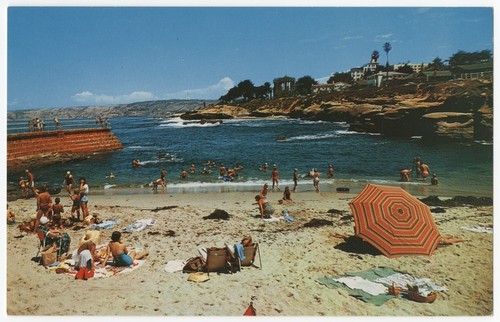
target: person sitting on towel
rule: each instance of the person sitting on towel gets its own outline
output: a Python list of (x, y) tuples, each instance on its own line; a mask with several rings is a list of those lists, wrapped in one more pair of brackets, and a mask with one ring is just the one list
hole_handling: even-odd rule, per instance
[(94, 270), (94, 264), (97, 259), (98, 262), (99, 257), (96, 253), (96, 247), (95, 243), (89, 240), (89, 241), (82, 243), (76, 252), (75, 261), (75, 268), (77, 271), (82, 267), (87, 267), (88, 271)]
[(111, 253), (113, 257), (113, 261), (115, 266), (131, 266), (134, 260), (139, 260), (143, 258), (149, 254), (145, 252), (138, 254), (134, 251), (128, 251), (125, 245), (121, 240), (121, 232), (117, 231), (112, 232), (111, 240), (107, 247), (107, 253), (105, 257), (101, 262), (104, 267)]

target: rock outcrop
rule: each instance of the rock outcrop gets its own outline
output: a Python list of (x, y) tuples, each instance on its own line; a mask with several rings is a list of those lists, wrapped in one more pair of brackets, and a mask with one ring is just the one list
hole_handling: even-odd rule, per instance
[(491, 82), (475, 80), (457, 80), (437, 83), (411, 83), (383, 88), (353, 88), (344, 92), (265, 100), (255, 100), (235, 106), (225, 105), (212, 105), (204, 109), (184, 114), (180, 117), (187, 119), (230, 118), (252, 116), (257, 117), (276, 116), (336, 122), (347, 122), (350, 126), (350, 130), (362, 132), (379, 133), (389, 136), (400, 137), (422, 136), (425, 140), (447, 139), (492, 141), (493, 135), (493, 87)]

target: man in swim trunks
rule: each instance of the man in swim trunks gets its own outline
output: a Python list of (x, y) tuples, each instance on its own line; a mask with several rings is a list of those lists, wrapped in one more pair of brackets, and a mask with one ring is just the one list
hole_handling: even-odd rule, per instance
[(47, 191), (46, 185), (42, 185), (41, 189), (40, 187), (40, 192), (37, 197), (37, 211), (36, 220), (34, 225), (33, 232), (37, 232), (36, 231), (40, 223), (40, 219), (42, 216), (46, 216), (47, 218), (47, 214), (52, 205), (52, 200), (50, 195)]
[(424, 180), (426, 180), (426, 179), (430, 174), (430, 170), (428, 166), (426, 164), (422, 163), (421, 163), (420, 167), (421, 171), (421, 175)]
[(34, 193), (35, 189), (34, 180), (34, 176), (30, 171), (26, 169), (25, 172), (28, 178), (29, 187), (30, 191), (31, 189)]
[(139, 260), (143, 258), (149, 254), (145, 252), (136, 255), (135, 251), (128, 251), (125, 245), (121, 240), (121, 232), (117, 231), (114, 231), (111, 236), (111, 240), (108, 244), (107, 249), (107, 254), (101, 263), (104, 267), (108, 259), (111, 254), (113, 257), (113, 261), (115, 266), (131, 266), (135, 259)]

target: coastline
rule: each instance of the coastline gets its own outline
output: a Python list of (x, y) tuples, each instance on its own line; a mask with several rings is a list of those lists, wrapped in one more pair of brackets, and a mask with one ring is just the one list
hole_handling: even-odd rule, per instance
[[(270, 192), (268, 198), (279, 217), (285, 208), (295, 221), (262, 222), (254, 202), (255, 191), (234, 192), (123, 194), (90, 194), (89, 210), (103, 219), (118, 219), (115, 229), (120, 230), (139, 219), (153, 218), (158, 222), (144, 231), (124, 234), (124, 242), (128, 245), (146, 248), (150, 253), (144, 265), (129, 273), (107, 278), (76, 282), (73, 277), (48, 271), (30, 260), (34, 253), (38, 240), (36, 235), (21, 233), (15, 224), (7, 226), (7, 315), (72, 315), (217, 316), (241, 316), (252, 300), (259, 316), (487, 316), (493, 314), (493, 235), (461, 230), (462, 226), (478, 225), (488, 227), (493, 227), (493, 207), (445, 207), (446, 213), (433, 214), (441, 234), (467, 239), (466, 242), (438, 248), (432, 257), (422, 256), (408, 256), (390, 259), (383, 256), (344, 251), (337, 247), (345, 241), (342, 237), (352, 236), (354, 231), (348, 203), (356, 193), (300, 192), (292, 194), (295, 203), (280, 206), (281, 192)], [(318, 283), (317, 278), (374, 268), (379, 266), (386, 266), (418, 276), (431, 279), (434, 283), (447, 287), (448, 291), (439, 293), (438, 299), (431, 305), (393, 298), (381, 307), (366, 303), (351, 297), (344, 289), (332, 289)], [(234, 274), (210, 274), (210, 280), (199, 284), (187, 281), (188, 274), (165, 272), (164, 265), (171, 260), (184, 260), (197, 255), (197, 248), (230, 245), (239, 242), (244, 235), (250, 235), (261, 245), (262, 269), (250, 268)], [(36, 199), (9, 201), (9, 208), (15, 210), (18, 223), (28, 219), (35, 211)], [(230, 220), (203, 220), (217, 208), (230, 213)], [(309, 229), (303, 226), (313, 219), (328, 220), (334, 224)], [(66, 229), (72, 238), (71, 251), (86, 230)], [(107, 243), (113, 230), (101, 230), (101, 243)], [(69, 198), (61, 198), (66, 212), (70, 209)], [(40, 298), (46, 299), (44, 306), (33, 300)], [(173, 206), (169, 210), (151, 211), (167, 206)], [(89, 294), (82, 306), (82, 294)], [(341, 215), (328, 211), (333, 209), (339, 210)]]

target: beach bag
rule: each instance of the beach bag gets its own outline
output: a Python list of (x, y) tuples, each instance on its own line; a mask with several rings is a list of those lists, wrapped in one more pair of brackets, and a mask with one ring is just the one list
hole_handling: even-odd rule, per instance
[(55, 244), (53, 244), (41, 252), (42, 261), (42, 265), (47, 266), (51, 265), (52, 264), (56, 261), (57, 257), (57, 248)]
[(204, 270), (204, 266), (205, 266), (200, 256), (196, 257), (193, 257), (187, 260), (187, 261), (184, 267), (183, 268), (183, 273), (187, 273), (200, 272)]

